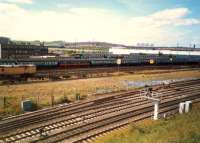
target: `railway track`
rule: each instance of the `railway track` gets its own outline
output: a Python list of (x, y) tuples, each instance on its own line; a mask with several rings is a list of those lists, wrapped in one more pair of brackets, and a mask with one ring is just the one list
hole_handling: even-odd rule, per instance
[[(66, 139), (70, 142), (74, 142), (81, 141), (80, 139), (86, 139), (90, 136), (83, 136), (87, 130), (88, 134), (91, 130), (96, 130), (96, 134), (102, 132), (101, 133), (124, 125), (134, 121), (151, 117), (152, 112), (153, 110), (152, 103), (146, 99), (141, 98), (139, 91), (132, 91), (130, 92), (123, 92), (119, 94), (115, 93), (107, 96), (108, 97), (102, 97), (95, 99), (79, 102), (73, 104), (60, 106), (39, 111), (10, 118), (5, 119), (0, 122), (0, 132), (2, 133), (0, 136), (0, 142), (50, 142), (48, 141), (56, 142), (61, 141)], [(162, 99), (161, 104), (161, 113), (177, 111), (177, 105), (180, 101), (185, 100), (195, 100), (199, 98), (200, 94), (200, 80), (193, 80), (195, 81), (180, 82), (169, 85), (172, 87), (165, 89), (159, 89), (160, 94), (159, 98)], [(41, 137), (40, 129), (44, 129), (44, 133), (49, 135), (45, 137)], [(82, 137), (78, 136), (80, 134), (81, 133)], [(143, 115), (145, 111), (146, 115)], [(91, 135), (91, 137), (95, 135)]]
[[(122, 111), (115, 111), (112, 113), (108, 115), (104, 115), (100, 117), (94, 119), (80, 125), (79, 124), (75, 126), (66, 128), (62, 130), (61, 129), (58, 133), (52, 134), (51, 134), (47, 137), (35, 139), (37, 140), (32, 142), (57, 142), (70, 138), (67, 142), (73, 138), (73, 140), (77, 140), (77, 136), (76, 135), (87, 132), (93, 129), (96, 129), (103, 126), (108, 126), (106, 125), (112, 124), (116, 122), (117, 124), (123, 121), (133, 117), (138, 117), (136, 116), (141, 115), (144, 117), (151, 117), (151, 116), (153, 109), (152, 104), (150, 103), (148, 104), (144, 104), (140, 105), (140, 108), (135, 107), (129, 108), (126, 107), (126, 109)], [(169, 100), (168, 106), (167, 103), (162, 103), (160, 106), (160, 113), (165, 113), (166, 111), (170, 111), (173, 109), (177, 109), (177, 105), (176, 105), (178, 101), (173, 101), (171, 104)], [(148, 116), (146, 115), (143, 114), (148, 114)], [(176, 108), (173, 107), (175, 106)]]
[[(43, 112), (43, 110), (39, 112), (35, 112), (35, 114), (34, 115), (30, 114), (33, 115), (29, 117), (33, 118), (31, 117), (33, 116), (37, 116), (35, 115), (39, 113), (41, 112), (42, 113), (38, 115), (44, 114), (44, 111), (46, 111), (45, 109)], [(51, 111), (58, 108), (58, 110), (62, 109), (60, 107), (56, 107), (50, 110), (47, 110), (49, 112), (53, 112)], [(103, 101), (102, 100), (102, 99), (98, 99), (98, 103)], [(85, 102), (87, 103), (83, 103), (87, 105), (88, 102)], [(70, 108), (70, 106), (67, 106), (67, 108)], [(21, 118), (23, 120), (24, 122), (24, 118)], [(56, 112), (57, 112), (57, 110), (53, 111)], [(16, 116), (20, 119), (20, 115), (19, 118), (18, 116)], [(90, 101), (90, 102), (94, 102), (92, 101), (94, 100)], [(76, 103), (75, 106), (77, 106)], [(63, 107), (62, 107), (63, 109), (65, 108)], [(28, 116), (27, 114), (26, 117)], [(96, 102), (95, 104), (97, 104)], [(11, 118), (10, 120), (12, 120)], [(123, 98), (124, 98), (124, 97), (123, 96)], [(107, 100), (107, 99), (106, 98), (106, 100)], [(100, 101), (99, 102), (99, 100), (100, 100)], [(105, 102), (105, 101), (104, 100), (104, 102)], [(82, 104), (82, 103), (81, 102), (81, 104)], [(81, 108), (81, 107), (80, 106), (80, 108)], [(76, 109), (76, 108), (75, 107), (75, 109)], [(18, 123), (19, 123), (19, 122), (18, 121)]]
[[(38, 69), (36, 73), (30, 77), (18, 78), (13, 81), (14, 80), (9, 78), (7, 79), (1, 79), (4, 80), (4, 84), (21, 84), (34, 83), (38, 83), (52, 81), (75, 80), (73, 79), (84, 79), (91, 78), (106, 77), (113, 76), (112, 73), (119, 72), (129, 73), (146, 74), (159, 74), (169, 72), (168, 70), (170, 69), (170, 72), (180, 71), (184, 71), (199, 70), (200, 66), (198, 65), (164, 65), (166, 66), (161, 65), (153, 66), (149, 65), (147, 66), (123, 66), (118, 69), (118, 67), (96, 67), (90, 68), (60, 69)], [(153, 70), (150, 72), (144, 72), (148, 70)]]
[(111, 73), (120, 71), (123, 72), (133, 72), (143, 70), (161, 70), (168, 69), (175, 70), (179, 69), (183, 70), (187, 70), (188, 68), (193, 69), (199, 68), (199, 66), (193, 65), (184, 66), (176, 65), (169, 65), (161, 66), (156, 65), (158, 66), (123, 66), (118, 69), (118, 67), (117, 66), (111, 67), (99, 67), (87, 68), (69, 69), (54, 69), (38, 70), (36, 76), (48, 77), (55, 76), (74, 75), (79, 75), (79, 78), (83, 77), (83, 75), (90, 74), (107, 73)]
[[(131, 94), (135, 94), (140, 93), (137, 91), (133, 91), (129, 92), (124, 92), (119, 94), (121, 95), (115, 94), (114, 94), (105, 98), (103, 97), (97, 98), (97, 99), (80, 102), (79, 102), (72, 104), (62, 106), (58, 106), (44, 110), (40, 110), (30, 114), (25, 114), (23, 115), (10, 118), (6, 119), (8, 120), (3, 120), (0, 124), (4, 124), (4, 127), (6, 123), (13, 124), (11, 125), (15, 124), (19, 125), (21, 121), (24, 125), (26, 120), (33, 120), (33, 119), (38, 121), (41, 118), (46, 117), (44, 118), (50, 117), (51, 120), (53, 118), (52, 114), (48, 114), (53, 112), (53, 116), (56, 112), (56, 115), (55, 116), (61, 115), (59, 114), (69, 112), (73, 113), (78, 112), (81, 108), (81, 112), (84, 109), (88, 110), (90, 109), (94, 109), (93, 106), (94, 106), (98, 108), (100, 103), (100, 107), (104, 107), (113, 103), (115, 103), (114, 101), (118, 101), (117, 103), (123, 103), (126, 98), (133, 98)], [(185, 85), (183, 84), (185, 83), (180, 83), (181, 86)], [(138, 94), (137, 96), (135, 95), (134, 98), (138, 97)], [(3, 127), (0, 127), (0, 132), (2, 128)], [(73, 111), (75, 111), (75, 112), (71, 112)], [(69, 115), (68, 113), (67, 115)]]

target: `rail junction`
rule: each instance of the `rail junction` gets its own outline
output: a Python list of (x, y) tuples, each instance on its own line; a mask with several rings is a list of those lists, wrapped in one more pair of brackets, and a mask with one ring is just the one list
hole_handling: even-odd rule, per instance
[[(118, 128), (128, 125), (129, 123), (151, 118), (153, 117), (154, 107), (154, 103), (148, 99), (143, 97), (140, 90), (131, 90), (129, 91), (122, 91), (117, 93), (113, 93), (102, 96), (98, 96), (94, 98), (75, 102), (76, 103), (64, 104), (41, 110), (3, 119), (0, 122), (0, 142), (5, 143), (20, 142), (47, 143), (64, 142), (75, 143), (85, 141), (89, 141), (97, 136), (101, 135)], [(179, 112), (179, 104), (186, 101), (191, 101), (193, 105), (200, 101), (200, 79), (196, 80), (184, 81), (172, 83), (168, 85), (160, 85), (152, 87), (152, 91), (157, 93), (156, 98), (159, 102), (158, 118), (164, 118), (175, 114)]]

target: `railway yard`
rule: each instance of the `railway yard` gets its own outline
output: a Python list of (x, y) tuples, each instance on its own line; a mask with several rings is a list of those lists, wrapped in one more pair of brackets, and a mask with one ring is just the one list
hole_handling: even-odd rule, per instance
[(200, 0), (182, 0), (177, 1), (171, 0), (90, 0), (0, 0), (0, 121), (0, 143), (200, 143), (200, 33), (200, 15), (199, 10)]
[[(25, 143), (29, 142), (34, 143), (49, 143), (64, 142), (68, 143), (89, 142), (95, 141), (97, 137), (108, 134), (114, 130), (120, 129), (140, 121), (169, 119), (177, 114), (181, 114), (190, 112), (192, 108), (200, 104), (200, 58), (198, 50), (184, 51), (179, 51), (179, 55), (175, 49), (166, 54), (158, 49), (157, 53), (149, 54), (145, 48), (146, 53), (131, 53), (127, 55), (117, 55), (110, 53), (73, 55), (70, 57), (35, 56), (31, 55), (31, 58), (23, 58), (15, 59), (11, 58), (5, 59), (0, 59), (0, 143)], [(127, 49), (130, 53), (133, 50)], [(154, 53), (157, 50), (153, 49)], [(22, 55), (27, 57), (28, 55)]]
[[(54, 104), (58, 104), (68, 102), (72, 102), (76, 101), (76, 95), (79, 94), (82, 99), (96, 97), (96, 94), (100, 94), (110, 92), (116, 92), (122, 90), (126, 90), (133, 89), (150, 84), (154, 81), (160, 81), (161, 83), (166, 80), (176, 80), (196, 78), (200, 77), (200, 73), (198, 69), (178, 69), (180, 70), (175, 69), (167, 70), (165, 69), (161, 70), (156, 69), (152, 70), (140, 70), (133, 73), (126, 73), (122, 72), (118, 73), (114, 73), (108, 77), (94, 78), (78, 79), (48, 82), (27, 83), (21, 84), (4, 85), (0, 86), (1, 91), (0, 96), (2, 102), (6, 97), (6, 103), (3, 108), (3, 104), (1, 101), (1, 106), (0, 110), (1, 116), (13, 115), (17, 114), (22, 113), (20, 102), (23, 100), (30, 100), (35, 103), (36, 103), (39, 109), (48, 106), (52, 106), (52, 97), (54, 97)], [(139, 84), (143, 83), (143, 85)]]
[(194, 70), (199, 68), (199, 66), (197, 65), (184, 65), (158, 66), (154, 66), (148, 65), (150, 66), (125, 66), (119, 67), (115, 66), (111, 67), (105, 67), (85, 68), (65, 69), (43, 69), (37, 70), (37, 72), (32, 76), (26, 78), (24, 77), (13, 77), (6, 79), (2, 80), (1, 83), (2, 85), (11, 84), (36, 83), (41, 82), (42, 82), (70, 80), (79, 79), (97, 78), (106, 77), (110, 77), (118, 75), (126, 75), (135, 73), (140, 74), (145, 73), (145, 71), (152, 71), (152, 73), (161, 73), (167, 71), (165, 70), (176, 71), (181, 71)]
[[(36, 73), (35, 78), (37, 79), (41, 79), (41, 76), (44, 82), (45, 80), (45, 79), (49, 81), (50, 80), (58, 81), (58, 80), (77, 79), (90, 78), (107, 77), (115, 75), (113, 73), (131, 73), (141, 73), (145, 71), (151, 70), (153, 71), (160, 70), (162, 71), (157, 71), (158, 73), (163, 71), (167, 69), (172, 71), (183, 70), (188, 70), (197, 69), (200, 67), (197, 65), (181, 65), (183, 66), (177, 65), (174, 65), (170, 66), (129, 66), (115, 67), (117, 66), (111, 67), (102, 67), (90, 68), (72, 69), (68, 69), (50, 70), (52, 69), (46, 70), (40, 70)], [(41, 80), (35, 80), (38, 81), (43, 81)]]
[[(89, 141), (93, 140), (95, 136), (99, 136), (114, 129), (124, 126), (130, 123), (150, 118), (152, 118), (153, 114), (153, 105), (152, 101), (145, 98), (141, 91), (144, 89), (137, 90), (123, 91), (102, 96), (98, 97), (94, 99), (90, 99), (68, 104), (62, 104), (62, 106), (57, 106), (50, 108), (7, 118), (0, 121), (0, 131), (1, 135), (0, 140), (2, 142), (73, 142)], [(153, 86), (153, 92), (160, 93), (153, 97), (160, 100), (158, 118), (162, 118), (167, 117), (179, 112), (178, 107), (180, 102), (191, 101), (193, 105), (199, 102), (199, 92), (200, 80), (198, 79), (196, 80), (192, 80), (172, 83), (165, 86), (162, 85), (158, 86)]]

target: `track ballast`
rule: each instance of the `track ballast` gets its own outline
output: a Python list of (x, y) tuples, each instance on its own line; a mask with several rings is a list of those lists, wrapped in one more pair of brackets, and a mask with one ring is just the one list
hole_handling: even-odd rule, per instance
[[(142, 98), (139, 91), (126, 91), (119, 93), (115, 93), (108, 95), (105, 97), (99, 97), (96, 99), (92, 99), (78, 102), (66, 105), (58, 106), (51, 108), (17, 116), (5, 119), (0, 122), (0, 142), (58, 142), (62, 141), (71, 142), (79, 142), (98, 135), (106, 132), (123, 126), (135, 121), (146, 119), (152, 117), (153, 109), (153, 103), (146, 99)], [(193, 100), (194, 103), (199, 101), (200, 95), (200, 80), (192, 80), (194, 81), (189, 81), (173, 83), (168, 86), (170, 87), (161, 88), (163, 87), (156, 87), (153, 89), (160, 93), (159, 97), (161, 100), (159, 113), (161, 118), (164, 113), (168, 115), (173, 114), (178, 112), (178, 104), (183, 101), (189, 100)]]

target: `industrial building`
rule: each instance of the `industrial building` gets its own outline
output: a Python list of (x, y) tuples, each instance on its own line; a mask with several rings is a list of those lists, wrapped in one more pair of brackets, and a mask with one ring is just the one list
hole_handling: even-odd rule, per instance
[(20, 59), (29, 58), (31, 56), (39, 56), (48, 55), (48, 48), (43, 45), (34, 45), (28, 44), (22, 43), (24, 44), (17, 44), (12, 42), (10, 43), (0, 43), (0, 59)]
[(10, 38), (4, 37), (0, 37), (0, 44), (6, 44), (10, 43)]

